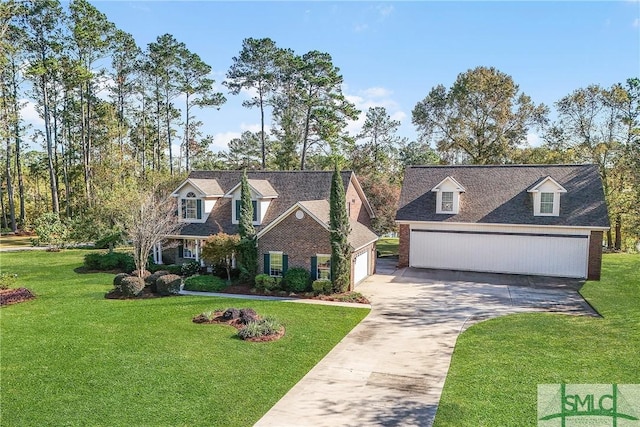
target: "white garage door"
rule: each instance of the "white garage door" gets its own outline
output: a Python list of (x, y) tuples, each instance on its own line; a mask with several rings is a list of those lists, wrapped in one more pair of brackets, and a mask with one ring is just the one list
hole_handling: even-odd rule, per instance
[(588, 240), (587, 236), (557, 236), (511, 233), (436, 232), (421, 230), (413, 230), (410, 237), (410, 264), (413, 267), (522, 274), (585, 278), (587, 274)]
[(354, 284), (357, 284), (368, 276), (368, 269), (369, 261), (368, 257), (369, 251), (365, 251), (365, 252), (357, 256), (356, 256), (354, 264)]

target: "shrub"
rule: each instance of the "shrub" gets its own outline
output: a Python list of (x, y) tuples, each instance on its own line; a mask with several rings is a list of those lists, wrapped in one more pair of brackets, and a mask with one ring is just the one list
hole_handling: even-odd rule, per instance
[(292, 292), (304, 292), (308, 287), (310, 279), (310, 275), (309, 271), (303, 268), (295, 267), (290, 269), (285, 273), (284, 280), (286, 289)]
[(158, 294), (165, 296), (179, 293), (182, 283), (182, 278), (178, 275), (171, 274), (167, 274), (157, 278), (156, 283), (156, 289)]
[(224, 290), (228, 284), (224, 280), (216, 276), (210, 275), (200, 275), (198, 276), (193, 276), (186, 279), (184, 285), (184, 289), (190, 291), (213, 292), (218, 292)]
[(255, 338), (278, 334), (282, 328), (282, 326), (276, 319), (269, 317), (258, 321), (249, 322), (243, 329), (239, 330), (238, 335), (241, 339), (246, 340), (246, 339)]
[(181, 265), (181, 275), (185, 277), (193, 276), (194, 275), (200, 272), (201, 267), (198, 261), (192, 261)]
[(194, 317), (192, 320), (195, 323), (205, 323), (209, 322), (215, 318), (215, 311), (208, 311), (200, 314)]
[(267, 285), (266, 282), (267, 282), (273, 281), (274, 285), (275, 283), (275, 279), (267, 274), (263, 273), (255, 276), (254, 280), (255, 286), (258, 290), (263, 290), (267, 289)]
[[(213, 265), (212, 268), (213, 274), (225, 280), (227, 280), (227, 272), (224, 266), (222, 265)], [(239, 278), (241, 273), (239, 269), (237, 268), (232, 268), (229, 273), (231, 277), (231, 280), (235, 280)]]
[(144, 280), (138, 277), (134, 276), (128, 276), (121, 279), (119, 288), (123, 296), (128, 297), (136, 296), (140, 294), (144, 287)]
[(170, 274), (179, 275), (182, 273), (182, 265), (176, 264), (165, 265), (165, 270), (167, 270)]
[(87, 269), (93, 270), (104, 271), (121, 270), (127, 272), (131, 272), (135, 267), (133, 257), (129, 254), (118, 252), (113, 252), (109, 253), (90, 253), (84, 256), (84, 264)]
[(333, 287), (332, 283), (330, 280), (326, 279), (318, 279), (312, 282), (312, 288), (315, 294), (324, 294), (328, 295), (332, 293)]
[(120, 285), (121, 285), (123, 279), (127, 277), (130, 277), (130, 275), (126, 273), (119, 273), (114, 277), (113, 284), (116, 289), (120, 289)]
[(155, 293), (157, 292), (156, 282), (158, 278), (166, 275), (171, 274), (166, 270), (160, 270), (151, 274), (147, 277), (144, 279), (150, 290)]
[(0, 273), (0, 289), (6, 289), (13, 288), (15, 285), (17, 278), (17, 274), (5, 273)]

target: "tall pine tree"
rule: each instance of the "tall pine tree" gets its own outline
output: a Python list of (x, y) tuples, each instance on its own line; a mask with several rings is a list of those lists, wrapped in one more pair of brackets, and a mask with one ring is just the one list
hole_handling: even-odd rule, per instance
[(253, 223), (254, 210), (251, 197), (251, 193), (245, 168), (242, 176), (241, 185), (240, 212), (238, 231), (240, 236), (239, 253), (239, 266), (241, 273), (241, 277), (245, 280), (252, 281), (257, 271), (257, 257), (256, 232)]
[(347, 213), (345, 191), (341, 176), (339, 165), (336, 160), (331, 186), (330, 197), (330, 236), (332, 252), (331, 261), (331, 275), (333, 282), (334, 292), (344, 292), (349, 289), (351, 270), (351, 259), (352, 249), (348, 242), (348, 237), (350, 230), (349, 219)]

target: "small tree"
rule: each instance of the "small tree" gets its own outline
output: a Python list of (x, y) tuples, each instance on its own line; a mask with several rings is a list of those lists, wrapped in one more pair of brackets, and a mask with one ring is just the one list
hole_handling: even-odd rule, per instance
[(235, 254), (240, 242), (240, 237), (237, 235), (231, 235), (221, 232), (212, 236), (211, 236), (206, 240), (202, 250), (202, 256), (204, 260), (214, 264), (222, 266), (226, 270), (229, 283), (231, 280), (231, 271), (233, 255)]
[(350, 283), (351, 267), (351, 259), (352, 249), (348, 241), (348, 237), (350, 230), (349, 219), (347, 215), (345, 190), (342, 180), (338, 163), (336, 161), (331, 185), (330, 198), (330, 238), (332, 251), (331, 262), (331, 275), (334, 286), (334, 292), (345, 292), (348, 288)]
[(252, 282), (257, 270), (257, 258), (256, 235), (255, 229), (253, 225), (253, 219), (254, 213), (250, 189), (246, 172), (245, 170), (242, 177), (241, 185), (240, 215), (238, 228), (240, 241), (238, 246), (239, 264), (242, 279), (247, 281)]
[(37, 236), (35, 243), (48, 245), (48, 250), (58, 250), (67, 240), (69, 233), (69, 227), (60, 218), (58, 214), (51, 212), (47, 212), (36, 219), (34, 226), (34, 230)]
[(156, 190), (145, 193), (141, 193), (137, 202), (132, 204), (125, 217), (123, 228), (133, 243), (133, 256), (136, 270), (141, 278), (145, 270), (149, 254), (153, 246), (164, 241), (168, 235), (178, 234), (183, 225), (175, 214), (175, 199), (163, 197)]

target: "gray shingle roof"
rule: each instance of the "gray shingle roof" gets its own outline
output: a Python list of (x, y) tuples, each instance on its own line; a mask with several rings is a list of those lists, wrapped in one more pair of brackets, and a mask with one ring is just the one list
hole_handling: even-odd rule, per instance
[[(298, 201), (319, 200), (328, 200), (331, 186), (332, 171), (247, 171), (247, 177), (251, 180), (267, 180), (278, 197), (272, 200), (261, 226), (256, 226), (256, 231), (267, 225), (283, 213)], [(231, 198), (221, 198), (216, 201), (213, 209), (205, 223), (194, 223), (188, 224), (182, 228), (181, 234), (189, 236), (208, 236), (223, 231), (229, 234), (237, 234), (237, 225), (232, 224), (231, 211)], [(242, 171), (192, 171), (189, 176), (190, 179), (207, 180), (215, 180), (225, 194), (238, 184), (242, 177)], [(341, 175), (346, 190), (353, 172), (342, 170)]]
[(215, 180), (197, 179), (190, 179), (191, 182), (204, 192), (206, 196), (220, 196), (224, 194), (221, 188)]
[[(424, 221), (540, 225), (609, 227), (609, 222), (602, 184), (597, 166), (593, 165), (507, 165), (503, 166), (414, 166), (406, 169), (396, 219), (400, 221)], [(547, 176), (551, 177), (568, 191), (560, 195), (560, 213), (559, 217), (547, 216), (534, 216), (532, 195), (526, 191)], [(429, 191), (449, 175), (465, 187), (466, 192), (461, 194), (459, 214), (451, 215), (436, 214), (436, 193)]]

